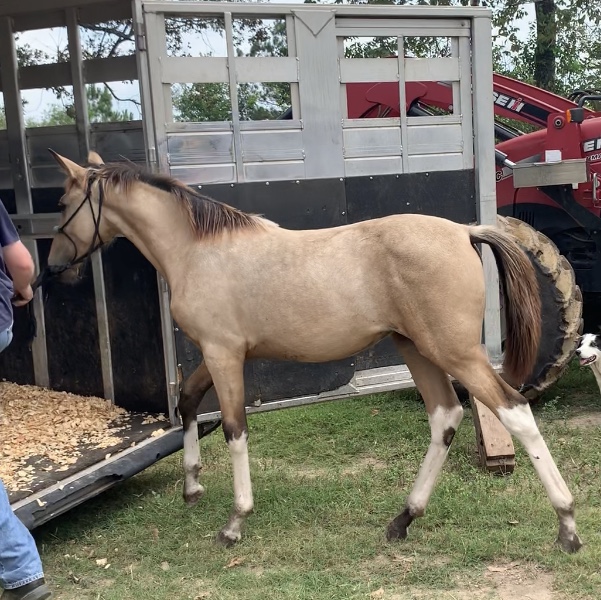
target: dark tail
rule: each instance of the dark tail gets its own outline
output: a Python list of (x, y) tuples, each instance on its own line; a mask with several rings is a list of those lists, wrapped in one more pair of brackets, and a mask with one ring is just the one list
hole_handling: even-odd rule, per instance
[(539, 288), (535, 270), (527, 255), (511, 235), (495, 227), (482, 225), (469, 227), (471, 243), (484, 243), (490, 246), (496, 261), (506, 300), (506, 333), (504, 370), (517, 385), (523, 384), (531, 374), (536, 363), (541, 334), (541, 302)]

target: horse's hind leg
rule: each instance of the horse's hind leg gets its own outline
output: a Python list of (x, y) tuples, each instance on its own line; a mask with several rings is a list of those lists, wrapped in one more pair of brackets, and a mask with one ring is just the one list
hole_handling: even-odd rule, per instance
[(418, 352), (413, 342), (395, 334), (394, 340), (411, 372), (414, 381), (423, 398), (428, 415), (431, 431), (431, 441), (415, 482), (406, 502), (404, 510), (388, 525), (387, 539), (404, 539), (407, 535), (407, 528), (415, 518), (423, 515), (442, 467), (446, 459), (450, 445), (463, 416), (463, 409), (451, 384), (449, 377), (438, 367)]
[(449, 365), (449, 371), (455, 377), (476, 397), (494, 412), (509, 432), (518, 439), (527, 452), (538, 474), (559, 519), (559, 530), (558, 541), (563, 549), (568, 552), (575, 552), (583, 545), (576, 532), (573, 498), (552, 457), (535, 421), (528, 401), (518, 392), (510, 386), (495, 372), (482, 352), (476, 351), (470, 359), (459, 362), (455, 360), (453, 365)]
[(198, 481), (201, 464), (198, 440), (197, 409), (203, 397), (213, 384), (211, 376), (203, 361), (186, 381), (178, 404), (178, 409), (181, 415), (184, 434), (184, 453), (183, 458), (184, 478), (184, 490), (183, 494), (185, 502), (190, 506), (195, 505), (204, 493), (204, 488)]

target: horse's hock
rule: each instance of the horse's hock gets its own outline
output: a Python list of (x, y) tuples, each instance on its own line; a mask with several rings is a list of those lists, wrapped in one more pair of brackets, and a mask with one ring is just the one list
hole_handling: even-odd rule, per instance
[[(110, 0), (53, 1), (31, 0), (0, 5), (0, 82), (8, 128), (0, 133), (0, 196), (40, 268), (46, 264), (65, 182), (47, 147), (83, 164), (92, 148), (108, 161), (126, 159), (173, 176), (219, 200), (296, 229), (331, 227), (396, 213), (428, 213), (464, 223), (496, 223), (493, 107), (484, 101), (492, 95), (491, 11), (481, 7), (329, 5)], [(22, 491), (12, 507), (29, 528), (37, 526), (183, 447), (177, 407), (181, 379), (190, 375), (202, 357), (169, 315), (169, 288), (142, 255), (124, 238), (102, 253), (94, 253), (76, 287), (56, 285), (37, 294), (32, 305), (38, 334), (30, 344), (28, 309), (16, 309), (13, 345), (0, 355), (0, 375), (12, 384), (72, 393), (80, 398), (100, 398), (128, 412), (118, 433), (124, 440), (141, 431), (134, 445), (83, 451), (81, 461), (63, 476), (47, 479), (30, 492)], [(389, 339), (344, 360), (319, 365), (257, 360), (245, 365), (246, 405), (249, 413), (414, 387), (411, 375)], [(572, 349), (582, 304), (570, 270), (553, 247), (524, 224), (506, 218), (501, 225), (512, 229), (536, 263), (543, 292), (546, 328), (532, 388), (537, 394), (559, 375)], [(373, 106), (374, 82), (395, 81), (403, 108), (406, 82), (444, 81), (452, 90), (453, 103), (445, 113), (411, 116), (403, 109), (399, 117), (348, 118)], [(484, 255), (487, 289), (484, 343), (492, 364), (500, 371), (502, 360), (502, 323), (497, 272), (490, 252)], [(128, 104), (133, 120), (91, 122), (87, 108), (90, 85), (124, 86), (137, 103)], [(66, 44), (55, 64), (18, 64), (19, 35), (29, 31), (42, 40), (48, 27), (58, 27)], [(29, 107), (43, 104), (34, 91), (53, 87), (72, 91), (72, 104), (61, 125), (27, 126)], [(86, 58), (81, 43), (109, 21), (132, 33), (116, 54), (99, 50), (95, 58)], [(249, 91), (273, 92), (286, 101), (278, 110), (253, 113), (245, 103)], [(199, 409), (198, 423), (210, 431), (221, 416), (212, 391)], [(361, 52), (356, 40), (380, 40), (389, 58), (373, 58)], [(253, 53), (253, 40), (244, 37), (249, 22), (275, 42)], [(365, 107), (348, 107), (346, 85), (363, 86)], [(168, 419), (138, 430), (148, 412)], [(190, 111), (190, 99), (220, 96)]]

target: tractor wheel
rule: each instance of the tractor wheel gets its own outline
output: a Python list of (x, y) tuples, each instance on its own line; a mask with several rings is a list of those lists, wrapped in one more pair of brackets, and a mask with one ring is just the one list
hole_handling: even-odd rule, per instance
[[(543, 391), (559, 379), (566, 369), (576, 349), (582, 330), (582, 317), (583, 301), (581, 291), (575, 280), (575, 274), (570, 264), (550, 239), (524, 222), (515, 218), (498, 216), (498, 226), (512, 234), (528, 255), (536, 271), (539, 284), (542, 304), (542, 334), (536, 364), (528, 381), (519, 390), (531, 401), (537, 400)], [(501, 320), (504, 335), (504, 313), (502, 309)]]

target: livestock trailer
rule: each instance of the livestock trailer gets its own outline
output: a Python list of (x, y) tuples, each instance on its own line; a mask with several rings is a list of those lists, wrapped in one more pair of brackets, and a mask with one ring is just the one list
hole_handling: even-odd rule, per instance
[[(41, 269), (45, 265), (58, 217), (63, 178), (47, 147), (83, 164), (91, 148), (108, 161), (126, 159), (172, 176), (223, 202), (267, 217), (290, 229), (330, 227), (395, 213), (434, 214), (460, 222), (496, 223), (494, 136), (490, 9), (474, 7), (282, 4), (137, 0), (7, 0), (0, 2), (0, 65), (6, 129), (0, 132), (0, 196)], [(176, 410), (180, 381), (198, 365), (200, 353), (178, 329), (169, 312), (169, 289), (153, 268), (128, 240), (120, 239), (105, 251), (94, 254), (77, 286), (54, 286), (48, 295), (38, 293), (30, 307), (37, 320), (37, 335), (30, 345), (28, 308), (16, 309), (14, 343), (0, 355), (0, 374), (6, 381), (106, 399), (129, 412), (129, 423), (119, 443), (101, 451), (85, 451), (67, 471), (41, 473), (27, 491), (9, 492), (14, 511), (32, 529), (182, 448), (181, 426)], [(370, 350), (344, 360), (323, 364), (254, 360), (245, 365), (247, 412), (252, 413), (411, 387), (411, 375), (391, 343), (385, 340)], [(348, 119), (345, 85), (373, 80), (398, 82), (401, 102), (409, 81), (443, 81), (452, 87), (453, 106), (449, 114), (410, 117), (403, 110), (398, 118)], [(134, 120), (107, 122), (89, 116), (90, 85), (134, 81), (140, 111)], [(27, 89), (68, 90), (70, 118), (64, 124), (33, 126), (27, 122), (22, 100)], [(484, 342), (494, 366), (501, 361), (501, 323), (497, 273), (490, 251), (483, 252), (487, 288)], [(24, 61), (18, 45), (22, 35), (49, 28), (64, 31), (66, 46), (54, 62)], [(286, 90), (290, 111), (284, 119), (270, 114), (254, 119), (243, 106), (246, 90), (275, 84)], [(203, 90), (218, 90), (225, 112), (211, 120), (206, 112), (185, 120), (181, 117), (181, 90), (191, 98), (205, 98)], [(346, 50), (357, 40), (388, 39), (396, 51), (397, 61), (353, 55)], [(94, 31), (120, 36), (119, 51), (92, 54), (83, 43)], [(259, 50), (241, 40), (244, 30), (271, 32), (278, 25), (278, 45), (266, 44)], [(218, 404), (212, 392), (199, 408), (199, 426), (219, 422)], [(442, 51), (408, 57), (405, 49), (419, 42)], [(142, 421), (140, 413), (164, 414), (166, 421)], [(198, 41), (210, 37), (213, 53), (203, 51)]]

